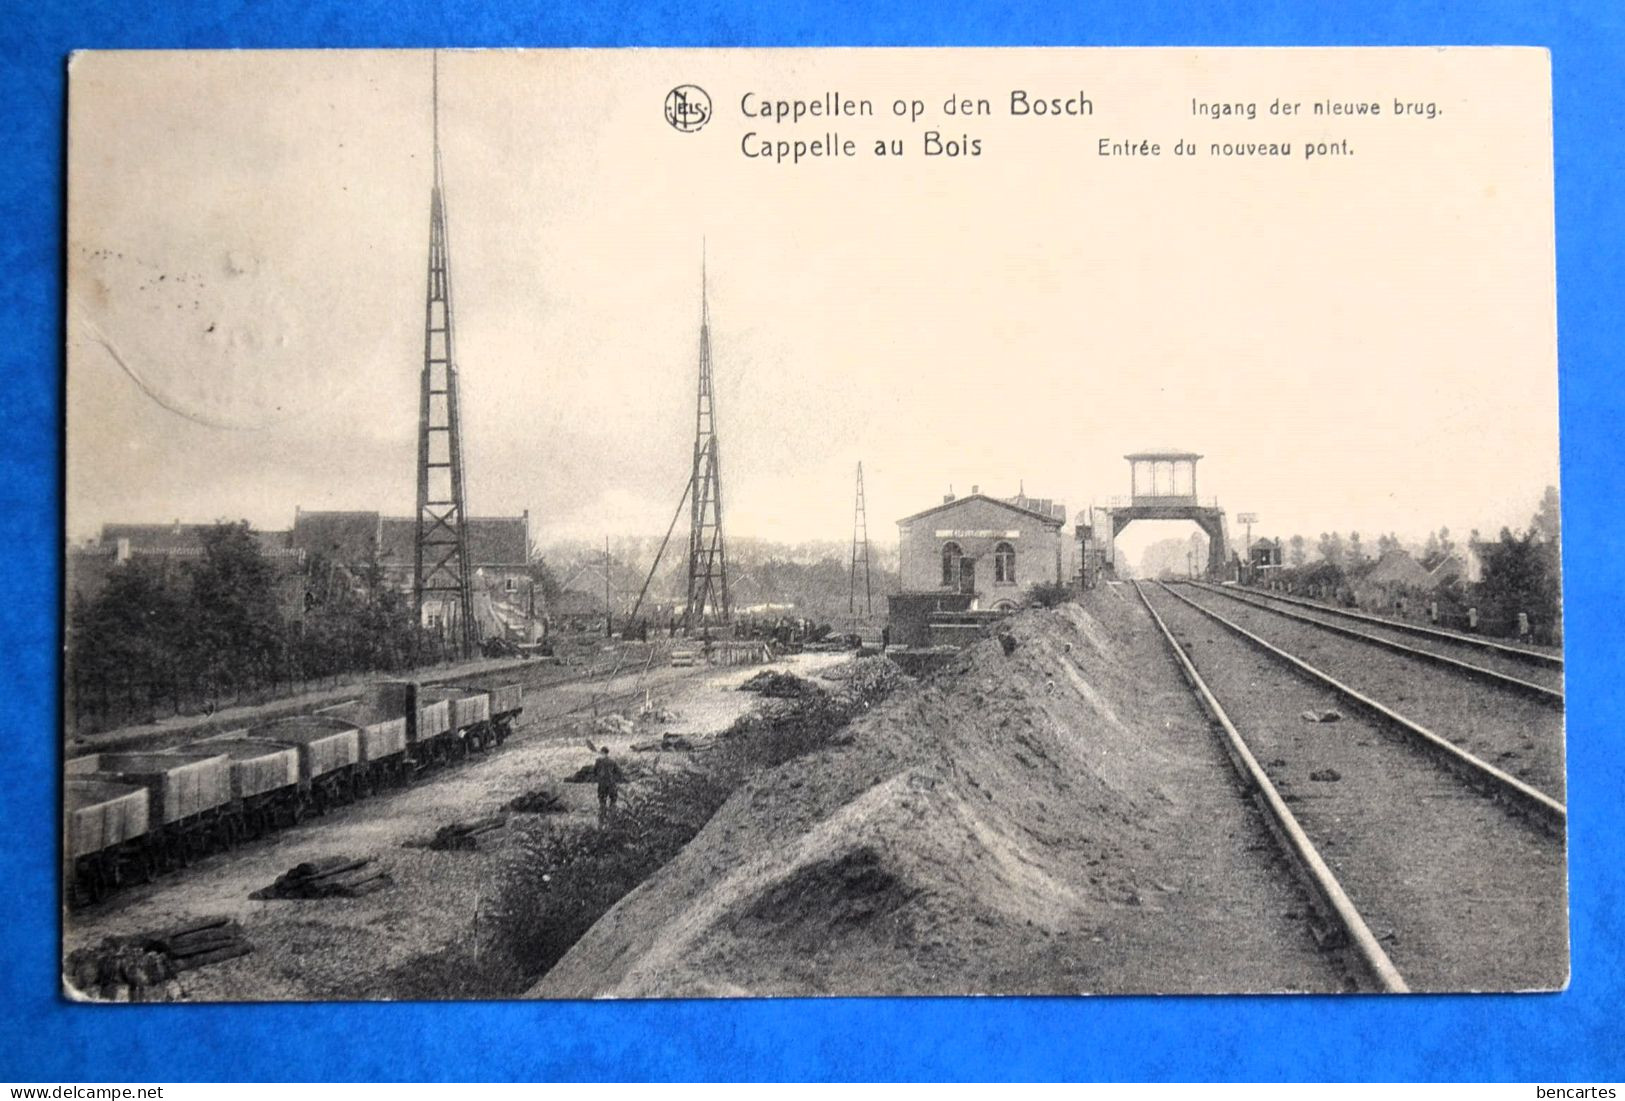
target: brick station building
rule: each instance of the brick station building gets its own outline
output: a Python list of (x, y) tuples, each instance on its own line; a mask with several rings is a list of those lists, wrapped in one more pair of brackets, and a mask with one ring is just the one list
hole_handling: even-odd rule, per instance
[(966, 497), (945, 496), (942, 503), (898, 521), (900, 545), (900, 583), (904, 593), (949, 592), (973, 595), (975, 607), (985, 610), (1010, 610), (1022, 604), (1028, 587), (1043, 582), (1059, 583), (1065, 581), (1065, 541), (1061, 535), (1066, 519), (1066, 508), (1053, 500), (1020, 496), (1004, 499), (983, 495), (976, 486)]

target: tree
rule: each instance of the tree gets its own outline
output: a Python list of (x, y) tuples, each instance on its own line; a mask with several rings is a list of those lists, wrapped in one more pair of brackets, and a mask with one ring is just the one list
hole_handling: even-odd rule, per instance
[(1295, 534), (1291, 537), (1289, 545), (1290, 546), (1288, 560), (1290, 565), (1294, 567), (1303, 567), (1307, 561), (1306, 540), (1302, 535)]
[(1437, 533), (1430, 531), (1426, 541), (1420, 563), (1425, 568), (1430, 570), (1437, 566), (1443, 559), (1443, 554)]
[(1356, 568), (1363, 564), (1367, 558), (1359, 531), (1351, 531), (1347, 541), (1346, 559), (1350, 567)]
[(246, 521), (216, 524), (202, 534), (203, 557), (190, 568), (185, 617), (188, 665), (215, 683), (239, 687), (257, 684), (274, 672), (283, 655), (286, 634), (277, 597), (275, 571), (253, 537)]
[(1560, 585), (1556, 544), (1547, 542), (1535, 527), (1518, 536), (1504, 527), (1498, 540), (1479, 545), (1484, 572), (1477, 592), (1491, 617), (1509, 622), (1520, 612), (1527, 613), (1532, 622), (1554, 632), (1560, 616)]
[(177, 669), (186, 617), (185, 598), (161, 564), (148, 559), (135, 558), (114, 569), (106, 585), (94, 600), (75, 599), (70, 620), (69, 665), (74, 678), (107, 683), (168, 681)]
[(1341, 572), (1345, 559), (1345, 545), (1342, 536), (1336, 532), (1320, 534), (1317, 550), (1322, 560), (1329, 564), (1337, 567)]
[(1401, 544), (1395, 533), (1390, 533), (1379, 535), (1377, 546), (1377, 554), (1380, 558), (1394, 551), (1401, 549)]
[(554, 605), (563, 591), (562, 585), (557, 575), (546, 560), (533, 549), (526, 571), (531, 580), (537, 595), (541, 598), (539, 602), (539, 607), (549, 607)]
[(1531, 529), (1545, 542), (1559, 546), (1561, 537), (1560, 502), (1557, 487), (1549, 485), (1545, 488), (1537, 511), (1531, 522)]

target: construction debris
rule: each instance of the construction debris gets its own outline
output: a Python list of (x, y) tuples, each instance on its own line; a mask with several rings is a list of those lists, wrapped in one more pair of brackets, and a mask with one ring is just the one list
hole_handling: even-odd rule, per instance
[(609, 714), (598, 718), (594, 723), (594, 728), (600, 735), (617, 736), (631, 736), (635, 731), (635, 723), (624, 715), (618, 714)]
[(631, 744), (631, 749), (635, 752), (679, 752), (692, 751), (702, 747), (687, 735), (675, 733), (665, 733), (660, 738)]
[(468, 851), (478, 849), (482, 843), (490, 840), (489, 835), (503, 828), (506, 824), (506, 817), (503, 813), (475, 820), (451, 823), (439, 828), (428, 841), (409, 841), (405, 843), (407, 847), (418, 847), (438, 851)]
[(1301, 717), (1306, 721), (1314, 723), (1332, 723), (1341, 721), (1342, 715), (1337, 710), (1330, 709), (1326, 710), (1306, 710), (1301, 713)]
[(1342, 779), (1341, 775), (1336, 769), (1327, 768), (1310, 772), (1310, 780), (1318, 782), (1337, 782)]
[(65, 979), (74, 992), (89, 999), (120, 1002), (177, 1001), (183, 994), (176, 979), (179, 973), (244, 955), (253, 950), (237, 921), (223, 917), (201, 919), (157, 933), (106, 937), (99, 945), (70, 952), (66, 962)]
[(296, 899), (351, 898), (369, 894), (389, 886), (393, 881), (387, 872), (375, 866), (371, 858), (330, 857), (315, 861), (298, 864), (267, 887), (252, 893), (250, 897), (256, 899)]
[(555, 787), (549, 786), (528, 792), (513, 799), (506, 805), (505, 809), (514, 813), (531, 814), (557, 813), (565, 810), (561, 792)]
[(884, 698), (913, 679), (888, 657), (877, 656), (859, 657), (826, 670), (820, 678), (838, 683), (841, 694), (864, 702)]
[(756, 692), (766, 697), (790, 699), (796, 699), (823, 691), (817, 685), (793, 674), (770, 670), (765, 670), (748, 679), (739, 686), (740, 691)]

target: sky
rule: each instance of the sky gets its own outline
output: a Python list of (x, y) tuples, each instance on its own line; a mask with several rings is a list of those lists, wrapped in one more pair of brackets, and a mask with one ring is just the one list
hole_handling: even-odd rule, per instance
[[(1201, 452), (1198, 493), (1260, 517), (1254, 534), (1495, 529), (1525, 524), (1557, 470), (1556, 348), (1547, 60), (1537, 51), (657, 51), (442, 53), (439, 98), (470, 513), (530, 514), (535, 542), (665, 532), (690, 463), (703, 249), (708, 285), (727, 530), (776, 540), (850, 538), (855, 464), (864, 463), (870, 537), (894, 541), (895, 521), (956, 491), (1058, 497), (1074, 511), (1128, 492), (1127, 452), (1171, 446)], [(67, 436), (68, 538), (85, 538), (106, 522), (235, 519), (285, 529), (297, 508), (412, 512), (431, 165), (430, 54), (330, 52), (78, 54), (70, 75)], [(1437, 118), (1278, 119), (1269, 103), (1324, 99), (1435, 102)], [(828, 91), (873, 103), (877, 116), (780, 123), (745, 115), (741, 97), (822, 99)], [(750, 131), (769, 139), (853, 138), (858, 155), (781, 164), (741, 152)], [(709, 89), (714, 113), (703, 130), (682, 134), (664, 120), (665, 93), (687, 82)], [(1091, 101), (1091, 117), (1010, 118), (1012, 89)], [(1205, 156), (1211, 141), (1295, 141), (1295, 158)], [(925, 130), (981, 142), (979, 157), (922, 157)], [(1099, 138), (1158, 140), (1158, 158), (1098, 155)], [(1195, 117), (1192, 102), (1256, 102), (1258, 119)], [(988, 97), (992, 117), (945, 117), (947, 96)], [(1353, 155), (1305, 161), (1301, 142), (1349, 140)], [(919, 121), (891, 116), (898, 97), (928, 105)], [(902, 140), (902, 159), (870, 156), (875, 138)], [(1182, 160), (1166, 148), (1187, 137), (1205, 154)]]

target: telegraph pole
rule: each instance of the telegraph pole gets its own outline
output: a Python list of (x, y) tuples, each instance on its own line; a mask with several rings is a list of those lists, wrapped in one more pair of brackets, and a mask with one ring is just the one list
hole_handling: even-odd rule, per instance
[(1237, 520), (1246, 526), (1246, 537), (1247, 559), (1250, 560), (1252, 545), (1252, 525), (1258, 521), (1258, 517), (1255, 513), (1246, 512), (1237, 514)]

